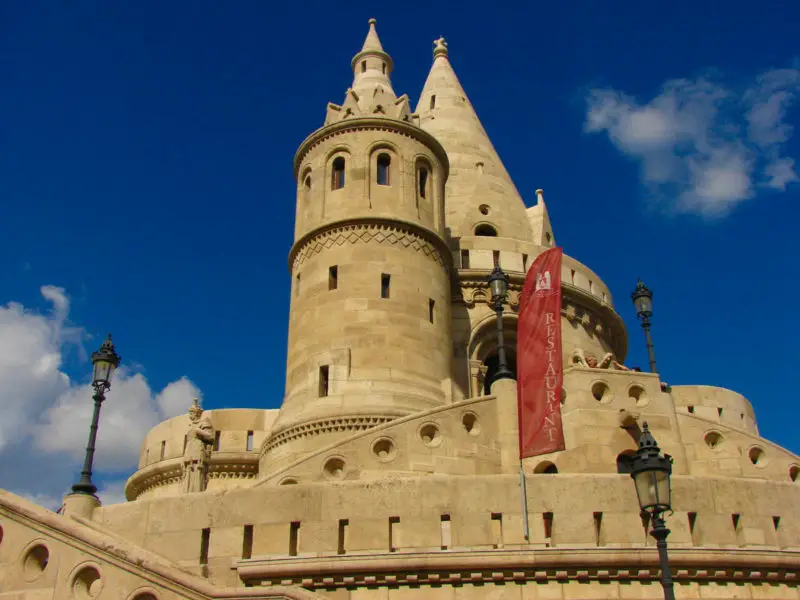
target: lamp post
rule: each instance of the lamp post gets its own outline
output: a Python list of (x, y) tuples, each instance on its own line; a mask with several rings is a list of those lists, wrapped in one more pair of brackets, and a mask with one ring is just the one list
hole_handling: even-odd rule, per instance
[(651, 372), (657, 373), (655, 354), (650, 331), (651, 325), (650, 318), (652, 315), (652, 303), (653, 293), (645, 285), (639, 278), (636, 288), (631, 295), (637, 314), (645, 333), (646, 342), (649, 358)]
[(661, 571), (661, 579), (665, 600), (675, 600), (671, 571), (669, 566), (666, 539), (670, 532), (666, 526), (663, 514), (671, 509), (671, 491), (670, 478), (672, 467), (672, 458), (668, 455), (661, 455), (657, 442), (650, 432), (647, 423), (643, 423), (643, 430), (638, 443), (639, 448), (632, 462), (631, 476), (634, 481), (641, 511), (649, 514), (652, 525), (651, 535), (656, 539)]
[(508, 276), (497, 264), (488, 278), (488, 282), (491, 295), (491, 302), (497, 316), (498, 367), (495, 376), (494, 381), (505, 378), (513, 378), (513, 374), (508, 367), (504, 339), (504, 335), (502, 319), (504, 307), (507, 297), (509, 282)]
[(72, 486), (73, 493), (92, 495), (96, 494), (97, 488), (92, 482), (92, 467), (101, 405), (105, 398), (105, 392), (111, 389), (110, 383), (115, 370), (119, 365), (121, 358), (116, 352), (110, 334), (99, 349), (92, 354), (93, 372), (93, 385), (95, 392), (93, 396), (94, 408), (84, 465), (79, 482)]

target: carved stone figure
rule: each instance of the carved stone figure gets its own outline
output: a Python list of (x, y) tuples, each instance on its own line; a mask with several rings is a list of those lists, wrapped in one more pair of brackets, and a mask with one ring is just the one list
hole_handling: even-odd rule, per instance
[(214, 429), (209, 417), (203, 415), (203, 410), (199, 405), (196, 397), (189, 409), (190, 421), (183, 461), (183, 486), (185, 492), (201, 492), (206, 489), (208, 468), (211, 454), (211, 450), (215, 437)]
[(573, 351), (572, 358), (572, 365), (576, 364), (584, 367), (600, 369), (610, 369), (626, 371), (631, 371), (631, 369), (617, 361), (613, 353), (609, 352), (604, 355), (599, 361), (591, 354), (585, 354), (581, 348), (577, 348)]

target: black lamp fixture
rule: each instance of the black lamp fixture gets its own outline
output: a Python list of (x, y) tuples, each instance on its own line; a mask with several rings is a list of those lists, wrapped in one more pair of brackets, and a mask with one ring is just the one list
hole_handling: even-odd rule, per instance
[(650, 432), (647, 423), (644, 423), (642, 433), (639, 440), (637, 454), (632, 461), (631, 477), (633, 478), (641, 511), (649, 515), (652, 526), (651, 535), (656, 539), (661, 571), (661, 581), (666, 600), (675, 600), (671, 571), (669, 566), (666, 539), (670, 532), (665, 523), (663, 514), (671, 510), (671, 484), (672, 460), (669, 455), (662, 455), (656, 441)]
[(634, 291), (631, 295), (638, 317), (644, 330), (649, 358), (651, 372), (657, 373), (655, 354), (650, 332), (651, 324), (650, 319), (652, 315), (652, 302), (653, 294), (651, 290), (647, 288), (640, 278)]
[(504, 338), (502, 318), (504, 307), (507, 300), (509, 281), (508, 275), (496, 264), (492, 272), (487, 279), (491, 295), (491, 303), (497, 315), (498, 366), (494, 381), (505, 378), (513, 379), (513, 374), (508, 367)]
[(110, 333), (107, 337), (98, 351), (93, 352), (91, 357), (93, 365), (93, 385), (95, 392), (93, 396), (94, 408), (84, 465), (79, 482), (72, 486), (73, 493), (92, 495), (96, 495), (97, 489), (92, 482), (92, 469), (101, 404), (105, 399), (105, 394), (111, 387), (111, 383), (114, 373), (120, 363), (121, 357), (116, 353)]

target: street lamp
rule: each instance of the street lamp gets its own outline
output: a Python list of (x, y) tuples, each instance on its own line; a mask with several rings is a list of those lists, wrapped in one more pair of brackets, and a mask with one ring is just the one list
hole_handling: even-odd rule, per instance
[(100, 349), (92, 354), (93, 372), (93, 385), (95, 392), (93, 396), (94, 404), (94, 409), (85, 459), (80, 481), (72, 486), (73, 493), (93, 495), (98, 491), (91, 478), (94, 453), (101, 405), (105, 398), (105, 392), (110, 390), (112, 377), (121, 360), (120, 356), (116, 353), (110, 333)]
[(656, 539), (661, 571), (661, 578), (665, 600), (674, 600), (675, 598), (671, 573), (668, 560), (666, 539), (670, 532), (666, 526), (663, 514), (671, 509), (671, 494), (670, 477), (672, 469), (672, 458), (668, 455), (661, 455), (657, 442), (650, 432), (647, 423), (643, 423), (643, 430), (638, 443), (638, 451), (632, 462), (631, 476), (634, 481), (641, 511), (649, 514), (652, 525), (651, 535)]
[(502, 316), (507, 296), (509, 284), (509, 279), (507, 274), (505, 274), (497, 263), (488, 278), (488, 283), (491, 294), (491, 302), (497, 316), (498, 367), (495, 376), (494, 381), (505, 378), (509, 378), (513, 379), (513, 373), (508, 369), (504, 337)]
[(639, 319), (645, 332), (646, 342), (648, 352), (651, 372), (657, 373), (656, 363), (653, 345), (650, 332), (652, 311), (652, 303), (653, 293), (643, 283), (640, 278), (634, 291), (631, 295)]

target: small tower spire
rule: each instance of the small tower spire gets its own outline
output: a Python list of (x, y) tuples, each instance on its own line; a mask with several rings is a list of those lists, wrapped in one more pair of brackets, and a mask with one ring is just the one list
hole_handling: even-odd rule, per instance
[(372, 18), (369, 22), (369, 29), (361, 51), (354, 56), (351, 63), (354, 75), (352, 89), (359, 98), (359, 104), (363, 106), (366, 101), (372, 104), (372, 98), (377, 95), (388, 95), (384, 102), (390, 103), (397, 99), (391, 85), (390, 77), (393, 67), (392, 58), (384, 51), (376, 30), (376, 19)]

